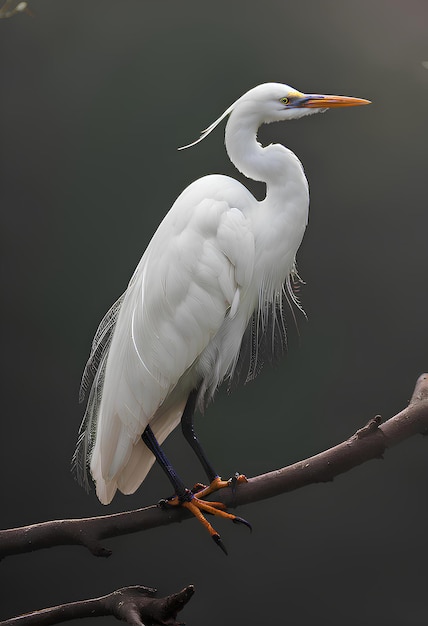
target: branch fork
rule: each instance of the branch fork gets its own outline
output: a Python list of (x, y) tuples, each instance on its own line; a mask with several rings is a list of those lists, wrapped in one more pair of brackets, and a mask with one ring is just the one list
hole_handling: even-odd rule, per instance
[(46, 626), (79, 618), (111, 615), (133, 626), (181, 626), (183, 622), (177, 622), (177, 615), (190, 600), (194, 592), (193, 584), (176, 593), (162, 598), (155, 598), (156, 589), (143, 586), (131, 586), (122, 588), (102, 597), (55, 606), (0, 622), (0, 626)]

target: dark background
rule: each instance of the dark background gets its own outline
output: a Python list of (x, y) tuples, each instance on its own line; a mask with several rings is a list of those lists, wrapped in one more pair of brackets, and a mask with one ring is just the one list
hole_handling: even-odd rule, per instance
[[(154, 230), (180, 191), (193, 180), (206, 173), (223, 172), (244, 180), (228, 161), (223, 146), (223, 126), (196, 148), (177, 153), (241, 94), (262, 81), (286, 82), (303, 91), (352, 95), (372, 99), (372, 106), (338, 111), (261, 129), (262, 142), (283, 141), (302, 158), (311, 187), (311, 221), (298, 256), (300, 272), (306, 283), (301, 296), (310, 321), (299, 318), (300, 340), (290, 324), (290, 351), (278, 368), (266, 368), (255, 382), (230, 395), (222, 390), (197, 427), (213, 462), (227, 478), (237, 470), (252, 476), (306, 457), (347, 438), (377, 412), (387, 418), (406, 406), (418, 374), (428, 369), (427, 128), (428, 68), (428, 5), (425, 0), (235, 1), (170, 0), (33, 0), (33, 18), (25, 14), (0, 22), (0, 98), (3, 375), (1, 453), (1, 525), (6, 528), (54, 518), (102, 514), (143, 506), (169, 494), (169, 486), (157, 466), (134, 497), (118, 496), (108, 509), (79, 487), (70, 474), (70, 461), (83, 408), (76, 403), (80, 378), (99, 319), (124, 289)], [(226, 559), (195, 521), (105, 542), (115, 552), (109, 560), (96, 559), (79, 547), (64, 547), (6, 559), (1, 565), (2, 618), (49, 605), (102, 594), (129, 583), (156, 586), (163, 596), (193, 582), (198, 592), (181, 616), (191, 625), (283, 623), (302, 625), (419, 626), (427, 622), (428, 448), (423, 437), (415, 437), (387, 453), (384, 461), (372, 461), (329, 484), (314, 486), (238, 510), (254, 524), (254, 534), (220, 521), (216, 524), (231, 554)], [(189, 485), (204, 477), (178, 432), (169, 438), (165, 448)], [(245, 181), (260, 198), (264, 189)]]

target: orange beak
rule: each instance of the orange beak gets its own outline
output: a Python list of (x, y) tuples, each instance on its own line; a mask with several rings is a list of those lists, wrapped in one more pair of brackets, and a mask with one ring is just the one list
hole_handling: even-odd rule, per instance
[(368, 100), (359, 98), (343, 96), (328, 95), (308, 94), (303, 97), (299, 103), (299, 106), (307, 108), (327, 108), (344, 107), (365, 105), (372, 103)]

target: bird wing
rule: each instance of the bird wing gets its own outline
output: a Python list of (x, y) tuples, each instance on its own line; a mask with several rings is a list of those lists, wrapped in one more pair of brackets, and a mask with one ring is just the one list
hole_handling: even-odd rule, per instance
[[(111, 338), (101, 347), (108, 323), (101, 324), (92, 348), (89, 370), (97, 363), (97, 369), (81, 437), (92, 437), (92, 443), (81, 443), (91, 458), (91, 470), (95, 480), (116, 481), (129, 460), (133, 449), (147, 425), (162, 409), (163, 404), (173, 391), (178, 405), (184, 410), (183, 400), (198, 381), (192, 379), (192, 366), (221, 327), (226, 316), (235, 314), (241, 294), (247, 288), (252, 276), (254, 257), (254, 241), (249, 221), (240, 210), (223, 201), (206, 199), (192, 204), (192, 190), (190, 186), (176, 202), (159, 227), (141, 260), (117, 309), (112, 308), (110, 318), (117, 317)], [(162, 437), (166, 437), (178, 422), (176, 414), (170, 429), (163, 424)], [(180, 379), (187, 381), (179, 395)]]

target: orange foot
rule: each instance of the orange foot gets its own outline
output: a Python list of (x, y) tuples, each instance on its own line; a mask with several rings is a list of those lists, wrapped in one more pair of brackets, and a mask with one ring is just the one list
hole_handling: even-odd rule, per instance
[(198, 483), (193, 487), (192, 492), (199, 498), (203, 498), (210, 494), (215, 492), (220, 489), (228, 487), (232, 487), (232, 492), (235, 492), (238, 484), (248, 482), (246, 476), (241, 474), (236, 473), (232, 478), (226, 481), (222, 479), (218, 476), (213, 480), (209, 486)]
[(239, 483), (247, 482), (246, 476), (241, 475), (237, 475), (228, 481), (224, 481), (220, 477), (216, 477), (208, 487), (201, 484), (196, 484), (192, 491), (186, 490), (184, 497), (175, 496), (164, 503), (168, 506), (182, 506), (190, 511), (200, 522), (209, 533), (213, 540), (222, 550), (226, 555), (228, 554), (219, 534), (206, 519), (204, 513), (231, 520), (234, 524), (242, 524), (248, 527), (251, 532), (252, 528), (247, 521), (242, 518), (227, 512), (224, 504), (220, 502), (206, 502), (201, 499), (222, 488), (231, 487), (234, 491)]

